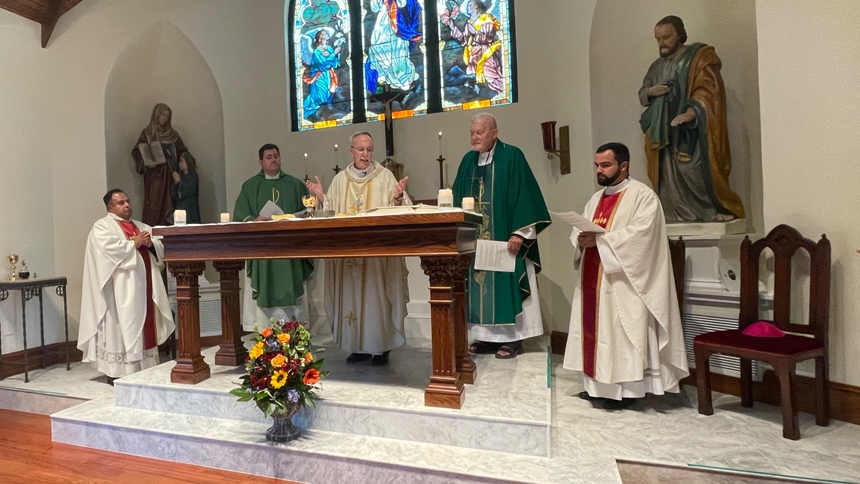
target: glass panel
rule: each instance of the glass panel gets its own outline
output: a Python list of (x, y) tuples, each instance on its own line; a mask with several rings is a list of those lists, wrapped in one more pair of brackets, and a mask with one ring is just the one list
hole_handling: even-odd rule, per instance
[(426, 61), (424, 39), (424, 0), (362, 0), (362, 28), (366, 117), (368, 121), (384, 119), (385, 103), (391, 102), (392, 118), (408, 117), (427, 113), (425, 74)]
[(297, 0), (292, 34), (295, 48), (295, 77), (297, 99), (295, 103), (300, 130), (316, 129), (350, 124), (353, 118), (351, 97), (352, 85), (350, 54), (350, 16), (346, 0)]
[(444, 111), (481, 108), (501, 104), (507, 104), (513, 102), (512, 85), (512, 46), (510, 40), (510, 5), (508, 0), (436, 0), (439, 14), (440, 55), (442, 97), (442, 106)]

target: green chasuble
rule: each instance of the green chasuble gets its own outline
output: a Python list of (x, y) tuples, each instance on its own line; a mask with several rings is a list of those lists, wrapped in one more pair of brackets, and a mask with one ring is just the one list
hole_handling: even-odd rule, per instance
[[(455, 206), (460, 206), (463, 197), (475, 197), (475, 211), (485, 216), (477, 236), (482, 239), (508, 242), (514, 232), (534, 224), (538, 234), (550, 224), (550, 218), (539, 187), (521, 149), (497, 140), (492, 153), (492, 163), (478, 167), (478, 151), (472, 151), (466, 154), (460, 164), (453, 188)], [(522, 303), (531, 293), (525, 269), (526, 258), (534, 263), (535, 274), (541, 270), (537, 240), (527, 240), (522, 244), (513, 273), (474, 270), (474, 264), (469, 273), (468, 296), (469, 324), (514, 324), (517, 314), (522, 313)]]
[[(251, 260), (246, 262), (246, 274), (250, 278), (253, 291), (253, 297), (260, 308), (269, 308), (294, 306), (297, 299), (303, 295), (303, 283), (313, 273), (313, 262), (307, 259), (282, 259), (278, 260)], [(272, 201), (286, 213), (295, 213), (303, 210), (302, 196), (308, 194), (306, 186), (296, 178), (281, 172), (278, 179), (267, 179), (262, 170), (258, 174), (246, 181), (236, 202), (233, 217), (234, 221), (252, 221), (258, 216), (260, 211), (268, 201)]]

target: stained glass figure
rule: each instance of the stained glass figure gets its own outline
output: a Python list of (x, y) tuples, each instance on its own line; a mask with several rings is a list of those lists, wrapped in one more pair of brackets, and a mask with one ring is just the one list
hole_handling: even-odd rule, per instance
[(392, 118), (406, 117), (427, 113), (425, 78), (424, 13), (423, 0), (362, 0), (364, 61), (365, 107), (368, 121), (384, 119), (385, 103), (391, 102)]
[(507, 0), (436, 0), (439, 15), (440, 65), (443, 110), (484, 108), (492, 105), (513, 103), (512, 55), (510, 28), (510, 13), (511, 6)]
[(346, 0), (297, 0), (295, 4), (293, 38), (295, 49), (295, 76), (299, 130), (305, 130), (350, 124), (353, 118), (351, 93), (352, 79), (350, 55), (350, 13)]

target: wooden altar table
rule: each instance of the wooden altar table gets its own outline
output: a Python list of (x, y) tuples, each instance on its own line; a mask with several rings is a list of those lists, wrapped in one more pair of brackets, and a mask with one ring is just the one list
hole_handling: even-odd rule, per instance
[(432, 335), (432, 371), (429, 384), (425, 390), (425, 406), (461, 408), (465, 397), (464, 383), (475, 383), (476, 367), (469, 354), (465, 310), (465, 281), (475, 248), (477, 227), (482, 217), (469, 212), (452, 211), (397, 215), (323, 218), (318, 219), (159, 227), (153, 229), (154, 235), (163, 237), (164, 257), (170, 271), (176, 279), (178, 332), (176, 364), (171, 373), (171, 382), (194, 384), (209, 378), (210, 370), (200, 352), (200, 334), (198, 276), (204, 271), (205, 261), (212, 261), (221, 278), (222, 342), (216, 356), (216, 364), (234, 366), (243, 365), (247, 352), (242, 343), (239, 304), (239, 271), (243, 269), (246, 259), (392, 257), (419, 256), (423, 271), (429, 276)]

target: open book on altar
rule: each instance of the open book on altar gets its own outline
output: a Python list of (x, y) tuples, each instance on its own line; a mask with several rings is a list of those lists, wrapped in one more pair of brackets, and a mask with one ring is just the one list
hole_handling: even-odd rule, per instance
[(167, 160), (162, 147), (160, 141), (153, 141), (149, 143), (138, 143), (138, 149), (141, 155), (145, 167), (150, 168), (162, 164), (166, 164)]
[(432, 206), (434, 205), (416, 204), (418, 205), (400, 206), (395, 206), (379, 207), (366, 210), (359, 213), (359, 216), (397, 215), (418, 213), (422, 214), (431, 213), (437, 213), (445, 211), (463, 211), (459, 208), (443, 207)]

